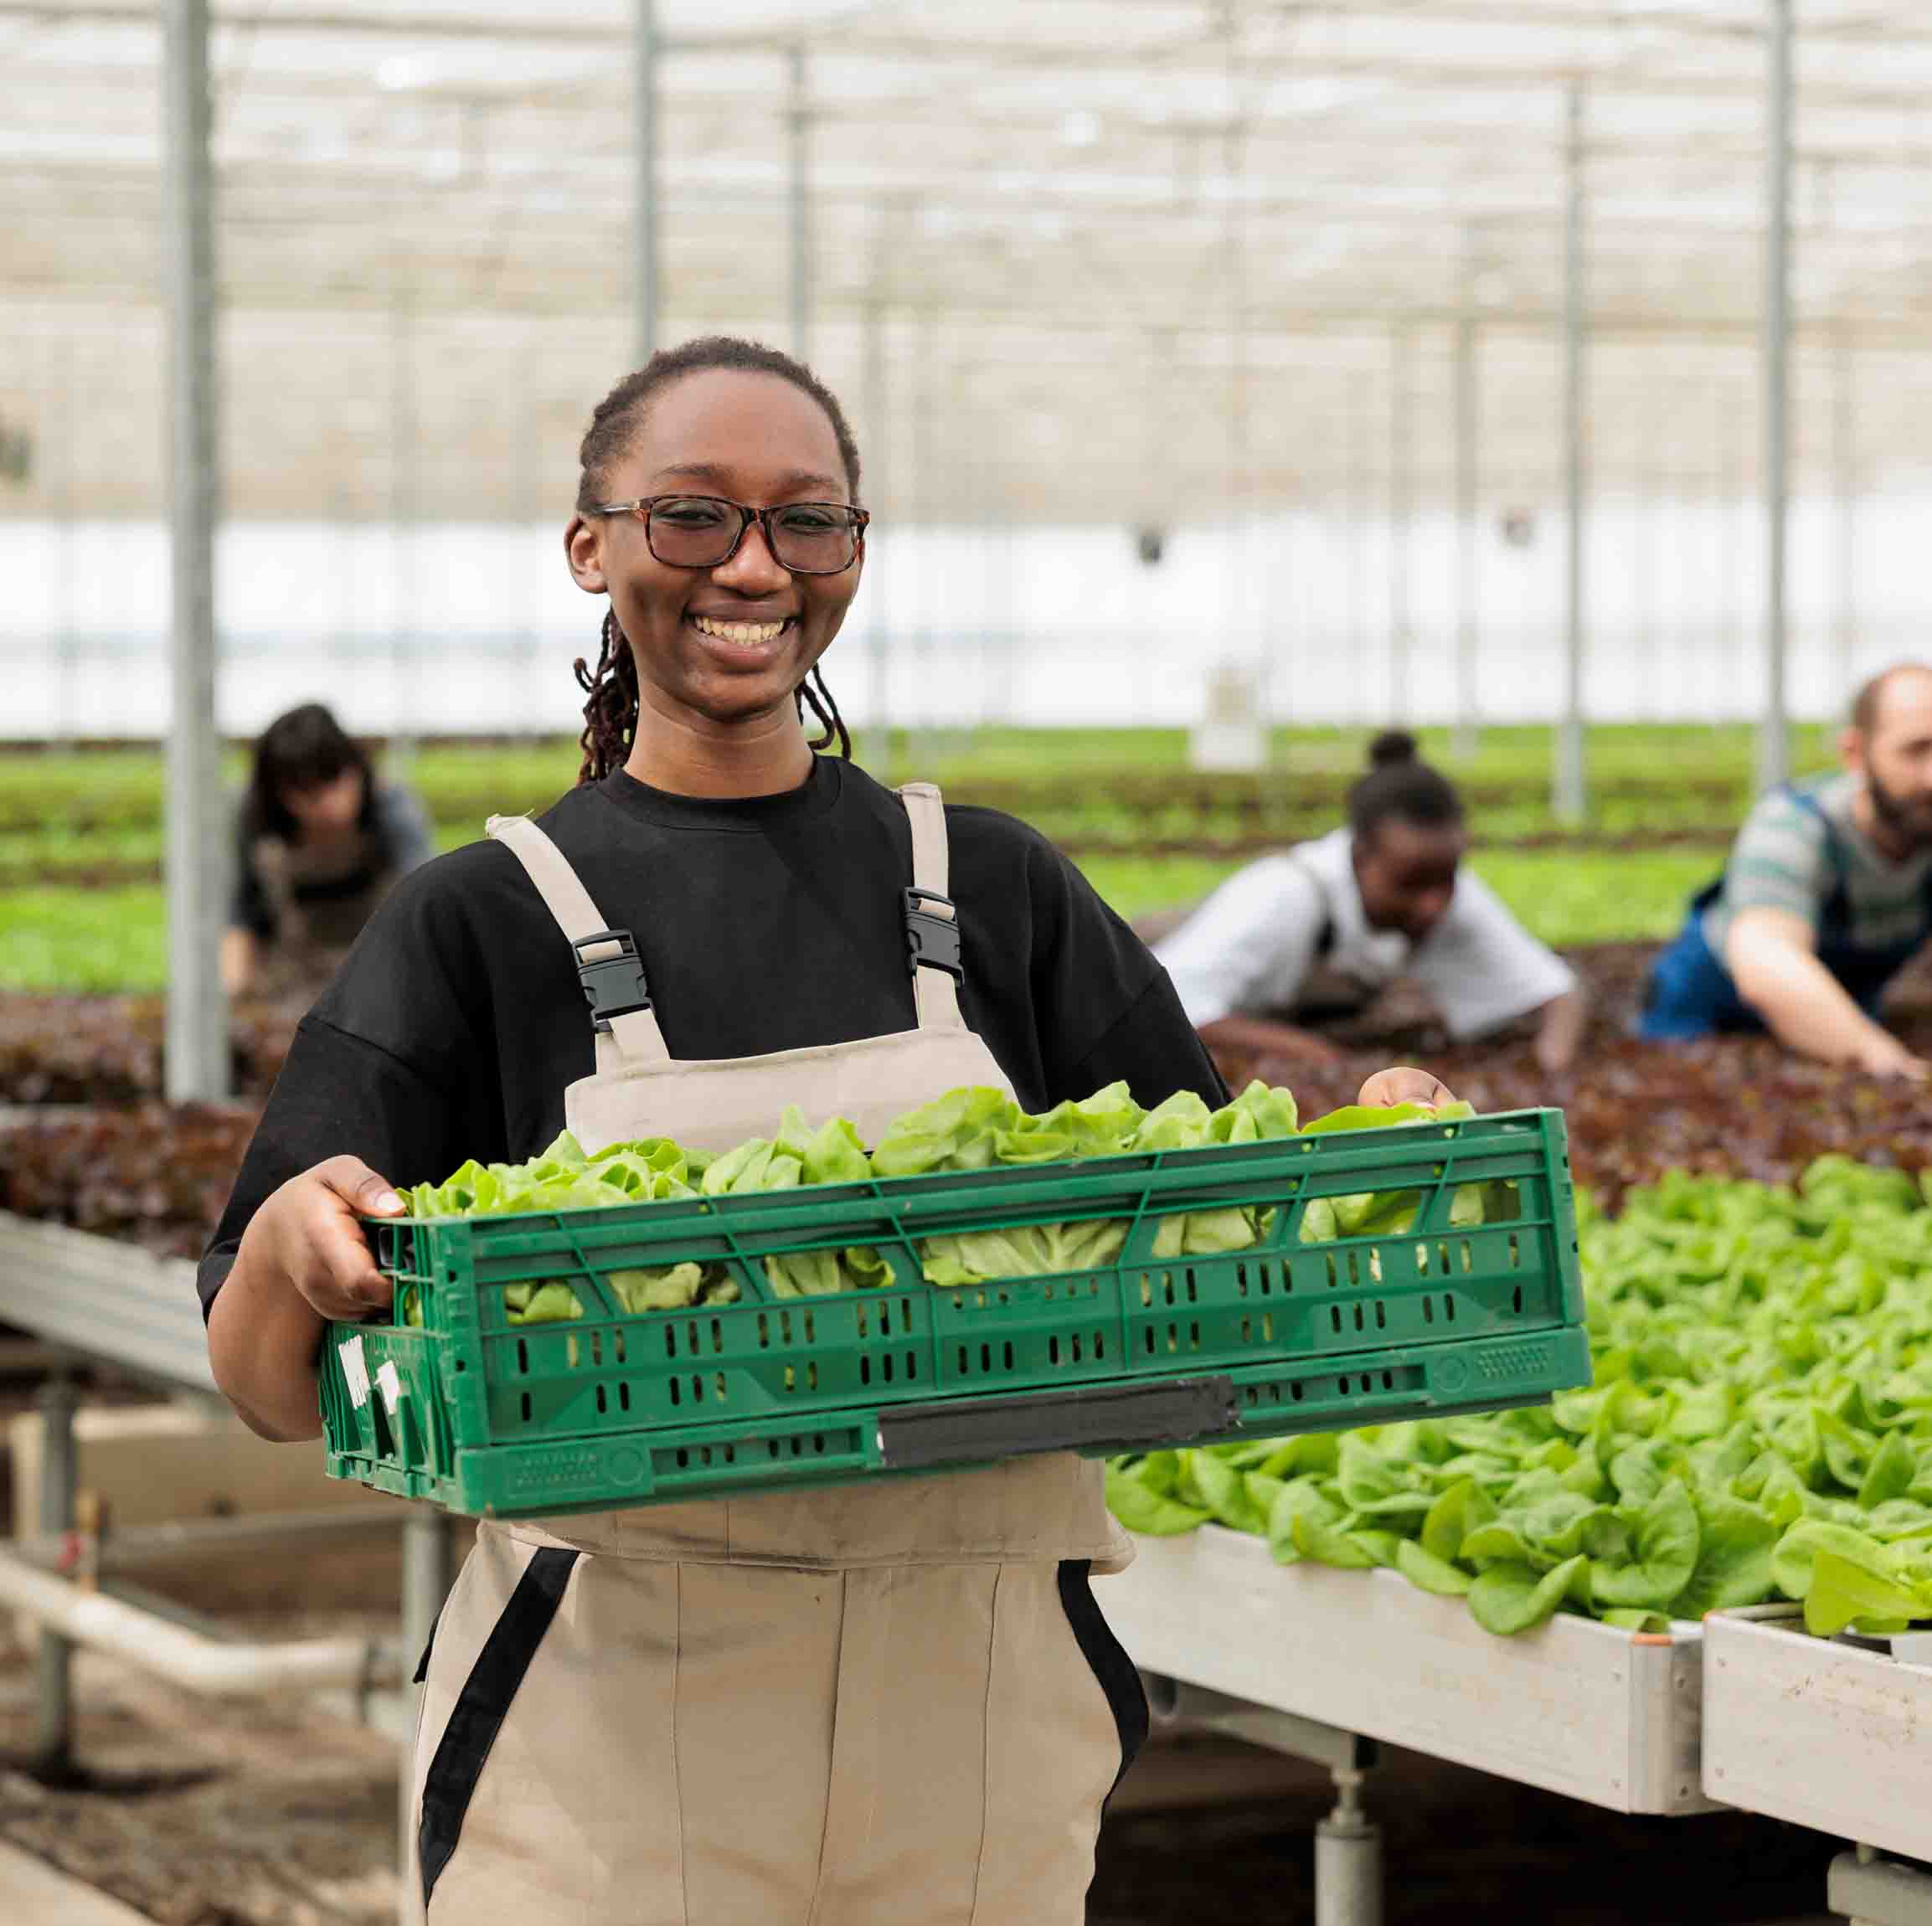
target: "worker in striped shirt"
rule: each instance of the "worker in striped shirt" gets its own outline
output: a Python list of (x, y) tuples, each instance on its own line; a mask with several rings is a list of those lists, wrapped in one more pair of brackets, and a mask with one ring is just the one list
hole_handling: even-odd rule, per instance
[(1818, 1059), (1852, 1063), (1878, 1075), (1927, 1079), (1932, 1067), (1881, 1026), (1878, 1006), (1887, 984), (1932, 937), (1932, 666), (1906, 662), (1876, 676), (1860, 690), (1840, 744), (1842, 770), (1773, 790), (1759, 800), (1740, 831), (1723, 875), (1693, 900), (1685, 929), (1653, 966), (1640, 1033), (1662, 1041), (1767, 1028), (1794, 1051)]

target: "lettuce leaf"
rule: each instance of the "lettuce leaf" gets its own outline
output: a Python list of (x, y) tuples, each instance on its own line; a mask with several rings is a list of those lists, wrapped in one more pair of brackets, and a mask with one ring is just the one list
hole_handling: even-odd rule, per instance
[[(1595, 1388), (1560, 1394), (1552, 1406), (1226, 1447), (1268, 1501), (1260, 1529), (1278, 1560), (1392, 1565), (1427, 1590), (1466, 1593), (1473, 1616), (1499, 1635), (1527, 1629), (1557, 1609), (1584, 1610), (1629, 1631), (1781, 1597), (1801, 1603), (1812, 1632), (1881, 1631), (1932, 1617), (1932, 1180), (1821, 1157), (1795, 1189), (1678, 1172), (1627, 1196), (1614, 1220), (1584, 1202), (1578, 1211)], [(1297, 1231), (1304, 1243), (1363, 1231), (1400, 1234), (1422, 1193), (1395, 1192), (1310, 1201)], [(1461, 1186), (1453, 1201), (1455, 1222), (1502, 1222), (1521, 1213), (1513, 1185)], [(1308, 1126), (1314, 1132), (1425, 1119), (1412, 1107), (1391, 1112), (1339, 1111)]]

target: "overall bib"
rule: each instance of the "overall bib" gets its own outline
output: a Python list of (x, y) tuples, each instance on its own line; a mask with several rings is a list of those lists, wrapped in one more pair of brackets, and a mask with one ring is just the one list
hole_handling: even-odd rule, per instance
[(395, 870), (379, 838), (363, 830), (347, 857), (321, 866), (309, 852), (274, 837), (258, 837), (250, 847), (250, 860), (270, 911), (275, 933), (258, 966), (256, 987), (261, 994), (279, 995), (301, 990), (314, 996), (334, 976), (361, 930), (397, 878)]
[[(1759, 1014), (1741, 997), (1728, 969), (1708, 943), (1703, 929), (1704, 912), (1721, 898), (1724, 879), (1722, 875), (1692, 898), (1682, 930), (1654, 961), (1638, 1026), (1639, 1037), (1655, 1041), (1692, 1041), (1712, 1035), (1757, 1033), (1765, 1028)], [(1877, 949), (1852, 941), (1848, 857), (1828, 816), (1809, 792), (1794, 789), (1786, 793), (1822, 825), (1832, 885), (1818, 919), (1816, 955), (1832, 976), (1868, 1015), (1875, 1018), (1885, 988), (1921, 946), (1932, 926), (1932, 879), (1928, 880), (1921, 932), (1908, 941)]]
[[(481, 1526), (427, 1653), (414, 1771), (417, 1850), (430, 1926), (1079, 1926), (1103, 1803), (1146, 1731), (1138, 1676), (1091, 1598), (1090, 1571), (1121, 1569), (1131, 1548), (1105, 1510), (1099, 1465), (1063, 1453), (1014, 1459), (985, 1470)], [(962, 1084), (1011, 1085), (959, 1011), (944, 816), (936, 789), (913, 784), (900, 792), (913, 826), (913, 888), (904, 894), (918, 1027), (850, 1043), (711, 1063), (669, 1058), (627, 933), (611, 930), (555, 845), (528, 820), (492, 818), (488, 829), (520, 858), (576, 953), (600, 1017), (595, 1072), (567, 1090), (566, 1124), (586, 1147), (654, 1134), (717, 1150), (770, 1132), (787, 1102), (815, 1119), (846, 1115), (870, 1143), (894, 1116)]]

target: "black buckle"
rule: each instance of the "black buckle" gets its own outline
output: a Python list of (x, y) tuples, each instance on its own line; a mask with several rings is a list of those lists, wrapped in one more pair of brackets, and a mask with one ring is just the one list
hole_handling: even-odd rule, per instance
[[(635, 939), (629, 930), (604, 930), (573, 941), (572, 947), (578, 961), (578, 971), (590, 1010), (595, 1031), (608, 1032), (611, 1018), (651, 1008), (651, 999)], [(584, 952), (589, 947), (615, 943), (620, 953), (595, 960), (586, 960)]]
[(961, 934), (956, 916), (941, 915), (920, 905), (925, 903), (941, 904), (950, 911), (955, 908), (951, 899), (936, 893), (910, 886), (904, 891), (904, 910), (909, 968), (914, 971), (923, 966), (945, 971), (957, 982), (964, 982)]

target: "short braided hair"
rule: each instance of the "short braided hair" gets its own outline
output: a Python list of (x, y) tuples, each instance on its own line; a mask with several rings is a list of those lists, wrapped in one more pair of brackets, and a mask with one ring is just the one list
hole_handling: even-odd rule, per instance
[[(853, 501), (859, 500), (861, 466), (857, 442), (841, 404), (806, 365), (774, 348), (734, 337), (709, 335), (662, 351), (616, 385), (597, 406), (580, 447), (580, 475), (576, 504), (579, 513), (587, 513), (608, 496), (610, 471), (627, 449), (645, 404), (670, 384), (688, 374), (719, 369), (765, 373), (786, 381), (818, 404), (831, 421)], [(604, 617), (598, 660), (593, 670), (582, 657), (574, 664), (577, 678), (586, 695), (580, 784), (595, 781), (624, 764), (637, 724), (639, 700), (635, 662), (613, 610)], [(853, 751), (850, 734), (817, 665), (794, 693), (801, 713), (808, 706), (823, 732), (811, 745), (816, 752), (834, 746), (848, 760)]]
[(1368, 749), (1369, 770), (1352, 785), (1347, 799), (1351, 827), (1357, 837), (1369, 838), (1383, 821), (1394, 818), (1427, 828), (1461, 825), (1465, 815), (1461, 797), (1450, 780), (1420, 759), (1416, 739), (1406, 730), (1390, 729), (1376, 735)]

